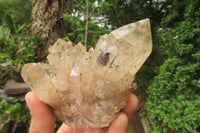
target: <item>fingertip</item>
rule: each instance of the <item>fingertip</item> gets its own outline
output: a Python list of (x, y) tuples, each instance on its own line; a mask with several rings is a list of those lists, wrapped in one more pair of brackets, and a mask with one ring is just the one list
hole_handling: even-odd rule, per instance
[(127, 105), (122, 111), (126, 113), (127, 114), (129, 119), (132, 117), (133, 113), (137, 110), (138, 104), (138, 99), (136, 95), (132, 94), (131, 93), (128, 100), (128, 104)]
[(73, 129), (64, 123), (60, 126), (60, 127), (56, 133), (66, 133), (71, 132), (72, 133), (73, 131)]
[(28, 91), (30, 92), (26, 93), (25, 98), (25, 100), (29, 109), (31, 110), (32, 105), (31, 102), (34, 101), (34, 96), (32, 95), (34, 95), (32, 91)]
[(25, 98), (27, 105), (32, 112), (32, 109), (34, 109), (34, 112), (42, 110), (47, 111), (51, 111), (51, 110), (50, 106), (49, 106), (37, 98), (38, 97), (34, 94), (35, 93), (31, 91), (29, 92), (25, 95)]
[(138, 105), (138, 101), (139, 103), (137, 96), (136, 95), (132, 93), (129, 97), (129, 101), (130, 103), (134, 103), (134, 104), (137, 109)]
[(29, 101), (32, 96), (32, 91), (28, 91), (30, 92), (26, 93), (25, 97), (25, 101), (28, 102), (29, 102)]
[(122, 123), (128, 124), (128, 117), (126, 113), (122, 112), (121, 111), (118, 117), (119, 123), (118, 124), (120, 125)]
[(33, 92), (29, 92), (25, 95), (25, 99), (28, 106), (31, 112), (31, 118), (30, 133), (52, 133), (54, 132), (54, 128), (55, 120), (56, 119), (53, 113), (51, 108), (49, 106), (38, 99)]
[(32, 91), (29, 91), (27, 94), (26, 92), (25, 99), (29, 98), (32, 93)]
[(125, 133), (127, 129), (128, 125), (128, 117), (126, 113), (122, 112), (120, 112), (116, 119), (112, 122), (108, 131), (108, 133)]

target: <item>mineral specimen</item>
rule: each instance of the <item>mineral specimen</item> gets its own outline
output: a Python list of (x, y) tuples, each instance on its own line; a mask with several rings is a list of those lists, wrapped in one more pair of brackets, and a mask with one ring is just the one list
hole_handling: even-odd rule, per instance
[(94, 50), (93, 47), (87, 52), (85, 47), (80, 43), (73, 47), (71, 42), (66, 42), (62, 39), (58, 39), (53, 46), (49, 47), (49, 55), (47, 57), (49, 64), (39, 63), (31, 63), (24, 66), (22, 70), (22, 75), (25, 81), (40, 100), (46, 103), (52, 107), (56, 116), (74, 129), (80, 129), (89, 127), (98, 128), (109, 126), (109, 125), (115, 118), (121, 109), (125, 107), (127, 104), (128, 97), (131, 92), (131, 84), (134, 79), (134, 76), (139, 69), (150, 54), (152, 49), (152, 44), (150, 24), (149, 19), (146, 19), (129, 24), (111, 32), (110, 34), (101, 36)]

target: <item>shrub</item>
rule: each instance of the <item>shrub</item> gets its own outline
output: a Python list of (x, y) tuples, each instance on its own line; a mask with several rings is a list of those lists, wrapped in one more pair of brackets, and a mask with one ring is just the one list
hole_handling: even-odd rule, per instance
[[(162, 35), (165, 45), (164, 49), (165, 53), (169, 58), (160, 66), (158, 75), (154, 77), (154, 79), (147, 92), (149, 96), (145, 108), (147, 109), (149, 117), (152, 121), (152, 125), (155, 129), (155, 131), (161, 132), (192, 133), (196, 133), (200, 132), (200, 76), (200, 51), (199, 47), (200, 41), (200, 9), (199, 11), (200, 2), (197, 0), (193, 1), (185, 1), (180, 5), (176, 5), (178, 1), (174, 1), (171, 8), (169, 12), (181, 13), (183, 17), (179, 19), (174, 19), (173, 13), (168, 15), (162, 22), (163, 26), (168, 26), (168, 28), (163, 28)], [(182, 7), (182, 6), (184, 6), (184, 12)]]
[(29, 109), (27, 107), (23, 107), (20, 103), (16, 103), (12, 104), (8, 103), (6, 99), (4, 98), (0, 98), (0, 120), (4, 120), (5, 118), (5, 116), (11, 116), (10, 123), (10, 131), (8, 132), (23, 133), (27, 133), (29, 128), (30, 118)]
[(22, 24), (24, 25), (19, 25), (16, 31), (16, 33), (11, 33), (11, 30), (6, 26), (0, 26), (0, 71), (0, 84), (4, 83), (5, 79), (6, 81), (6, 76), (10, 75), (14, 71), (19, 71), (24, 64), (30, 62), (34, 62), (37, 57), (35, 55), (35, 51), (39, 44), (39, 39), (38, 41), (37, 35), (35, 35), (31, 37), (27, 31), (30, 26), (30, 24)]

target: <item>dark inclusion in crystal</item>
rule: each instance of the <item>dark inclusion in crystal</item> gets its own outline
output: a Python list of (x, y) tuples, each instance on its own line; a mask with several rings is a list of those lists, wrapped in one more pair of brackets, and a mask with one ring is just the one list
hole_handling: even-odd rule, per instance
[(109, 57), (110, 53), (104, 53), (102, 52), (97, 59), (97, 62), (102, 65), (105, 66), (107, 65), (109, 61)]

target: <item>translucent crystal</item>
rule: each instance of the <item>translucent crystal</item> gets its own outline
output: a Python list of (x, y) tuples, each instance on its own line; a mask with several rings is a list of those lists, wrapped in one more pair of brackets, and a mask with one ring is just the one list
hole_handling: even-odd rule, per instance
[(152, 49), (152, 44), (150, 24), (149, 19), (145, 19), (134, 23), (129, 24), (111, 32), (110, 34), (101, 36), (94, 50), (93, 47), (87, 52), (85, 47), (80, 43), (73, 47), (71, 42), (66, 42), (62, 39), (58, 39), (53, 46), (49, 47), (49, 54), (47, 58), (50, 64), (38, 63), (31, 63), (24, 66), (22, 70), (22, 75), (25, 81), (40, 100), (46, 103), (52, 107), (56, 116), (74, 129), (80, 129), (90, 127), (99, 128), (108, 126), (115, 118), (121, 109), (126, 106), (131, 87), (131, 84), (134, 79), (134, 76), (150, 54)]

